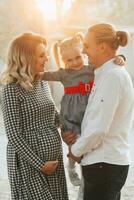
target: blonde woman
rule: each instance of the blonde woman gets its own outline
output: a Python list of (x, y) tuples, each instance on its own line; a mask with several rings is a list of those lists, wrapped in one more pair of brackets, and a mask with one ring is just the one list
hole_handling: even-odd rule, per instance
[(81, 162), (84, 181), (84, 200), (120, 200), (121, 189), (125, 183), (128, 172), (129, 164), (130, 163), (128, 138), (134, 115), (134, 90), (130, 76), (124, 67), (117, 67), (113, 62), (114, 59), (117, 53), (117, 49), (121, 46), (123, 47), (127, 45), (128, 39), (127, 33), (123, 31), (116, 31), (112, 25), (108, 24), (98, 24), (90, 27), (84, 39), (84, 51), (87, 55), (91, 64), (95, 66), (95, 74), (94, 85), (92, 90), (92, 94), (90, 94), (87, 106), (82, 123), (81, 136), (70, 149), (70, 156), (75, 160), (82, 158)]
[(17, 200), (21, 199), (26, 200), (68, 200), (66, 181), (63, 164), (62, 149), (60, 136), (57, 129), (59, 125), (59, 117), (52, 98), (50, 92), (47, 82), (38, 80), (38, 73), (44, 71), (44, 65), (47, 60), (46, 45), (46, 41), (42, 36), (32, 33), (25, 33), (18, 36), (11, 41), (8, 51), (6, 68), (2, 75), (2, 80), (5, 85), (3, 95), (3, 113), (6, 132), (8, 138), (7, 153), (7, 159), (8, 173), (11, 189), (11, 196), (12, 200)]

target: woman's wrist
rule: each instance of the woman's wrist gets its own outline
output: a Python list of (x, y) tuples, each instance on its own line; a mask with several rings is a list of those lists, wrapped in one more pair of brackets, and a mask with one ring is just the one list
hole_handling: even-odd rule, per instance
[(42, 172), (44, 172), (45, 162), (42, 166), (41, 164), (41, 168), (40, 168)]

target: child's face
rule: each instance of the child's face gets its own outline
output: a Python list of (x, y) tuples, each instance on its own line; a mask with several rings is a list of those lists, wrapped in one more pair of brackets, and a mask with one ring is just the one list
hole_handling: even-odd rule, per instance
[(78, 48), (74, 48), (69, 50), (68, 50), (62, 54), (62, 58), (66, 68), (68, 68), (78, 70), (82, 68), (84, 64), (83, 56), (82, 51), (82, 50)]

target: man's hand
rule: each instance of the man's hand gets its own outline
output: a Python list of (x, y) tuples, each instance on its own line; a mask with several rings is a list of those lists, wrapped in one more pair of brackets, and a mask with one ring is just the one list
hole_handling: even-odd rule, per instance
[(69, 152), (67, 156), (68, 157), (72, 158), (72, 159), (78, 163), (82, 162), (81, 161), (81, 157), (77, 157), (72, 154), (71, 149), (71, 145), (69, 145)]
[(50, 175), (54, 172), (55, 172), (58, 166), (58, 160), (54, 160), (56, 161), (47, 161), (43, 166), (41, 170), (42, 172), (48, 175)]
[(64, 131), (66, 132), (61, 132), (61, 135), (63, 140), (67, 145), (74, 144), (76, 142), (76, 138), (77, 138), (76, 134), (71, 131)]

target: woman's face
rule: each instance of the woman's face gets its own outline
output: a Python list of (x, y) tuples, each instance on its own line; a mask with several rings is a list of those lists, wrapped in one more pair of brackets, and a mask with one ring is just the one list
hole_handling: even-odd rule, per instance
[(62, 56), (63, 62), (66, 64), (64, 65), (68, 67), (67, 68), (78, 70), (82, 68), (84, 64), (83, 57), (83, 55), (81, 49), (77, 48), (73, 48), (73, 49), (68, 50), (65, 52), (64, 53)]
[(35, 64), (34, 71), (35, 73), (44, 72), (44, 64), (48, 61), (48, 57), (45, 45), (44, 44), (40, 44), (36, 47), (35, 58)]

